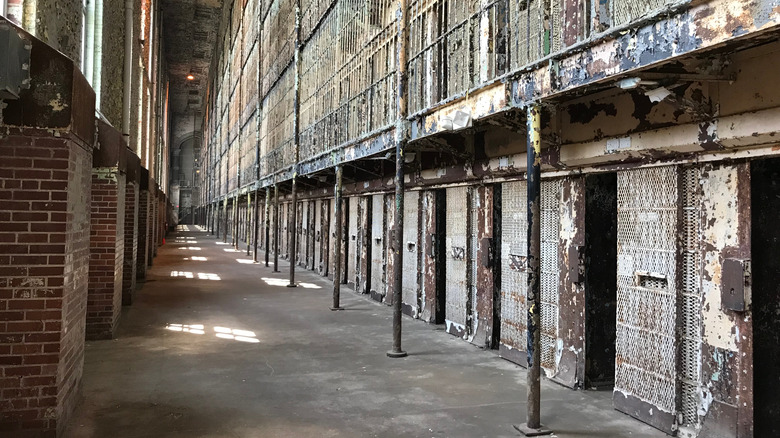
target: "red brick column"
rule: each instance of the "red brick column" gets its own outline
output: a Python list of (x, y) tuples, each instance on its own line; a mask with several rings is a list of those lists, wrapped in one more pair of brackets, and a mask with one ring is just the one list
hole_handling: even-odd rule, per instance
[(125, 176), (116, 168), (97, 168), (92, 170), (91, 232), (89, 278), (89, 292), (87, 304), (86, 335), (87, 339), (111, 339), (117, 326), (120, 314), (122, 301), (123, 258), (124, 254)]
[(136, 226), (138, 243), (136, 261), (136, 276), (137, 280), (145, 280), (148, 263), (149, 230), (150, 200), (148, 170), (141, 167), (139, 174), (139, 187), (138, 220)]
[(95, 95), (73, 62), (28, 34), (19, 31), (32, 45), (30, 90), (23, 90), (18, 100), (4, 101), (0, 110), (0, 436), (49, 437), (62, 430), (75, 404), (82, 375), (89, 262), (90, 184), (95, 123)]
[(122, 305), (131, 305), (133, 301), (136, 286), (137, 270), (138, 231), (137, 227), (139, 210), (139, 185), (137, 181), (140, 164), (140, 160), (130, 149), (126, 149), (127, 165), (125, 191), (124, 260), (122, 287)]

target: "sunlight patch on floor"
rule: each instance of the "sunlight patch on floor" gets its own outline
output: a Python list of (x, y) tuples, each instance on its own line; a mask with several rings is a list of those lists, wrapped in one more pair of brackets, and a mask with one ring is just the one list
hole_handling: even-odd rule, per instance
[(217, 281), (221, 280), (220, 276), (216, 274), (212, 273), (195, 273), (188, 271), (171, 271), (170, 277), (180, 277), (184, 278), (191, 279), (197, 278), (203, 280), (210, 280)]

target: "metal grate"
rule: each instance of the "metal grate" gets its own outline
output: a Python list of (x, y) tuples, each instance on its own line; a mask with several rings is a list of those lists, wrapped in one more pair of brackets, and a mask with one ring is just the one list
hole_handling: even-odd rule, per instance
[(455, 187), (446, 189), (447, 216), (446, 221), (446, 275), (447, 283), (446, 306), (446, 319), (450, 322), (458, 325), (462, 330), (466, 329), (467, 305), (468, 299), (466, 249), (468, 232), (467, 226), (468, 218), (468, 187)]
[(616, 0), (609, 2), (611, 21), (611, 26), (618, 26), (630, 23), (630, 22), (647, 15), (651, 12), (661, 8), (670, 1), (664, 0)]
[(541, 365), (549, 375), (555, 375), (557, 371), (557, 345), (559, 321), (559, 303), (558, 290), (560, 274), (558, 262), (559, 258), (560, 212), (562, 182), (560, 179), (549, 181), (543, 181), (541, 185), (541, 263), (541, 323), (540, 327), (541, 341)]
[(359, 197), (344, 198), (348, 205), (348, 209), (345, 209), (348, 214), (347, 220), (348, 224), (346, 239), (348, 248), (347, 261), (347, 281), (353, 285), (357, 290), (357, 266), (360, 261), (357, 242), (359, 221), (359, 210), (358, 206), (359, 202)]
[(525, 270), (524, 261), (527, 254), (527, 219), (526, 215), (527, 185), (526, 181), (503, 183), (502, 190), (502, 213), (501, 288), (501, 343), (505, 348), (526, 351), (527, 338), (526, 311), (527, 281), (527, 274)]
[[(668, 413), (675, 413), (675, 359), (676, 295), (675, 290), (677, 217), (678, 213), (677, 168), (670, 166), (618, 172), (618, 287), (615, 391), (638, 398)], [(652, 273), (642, 279), (642, 273)]]
[(679, 371), (678, 376), (681, 386), (681, 401), (682, 425), (696, 427), (701, 423), (698, 412), (701, 402), (701, 334), (702, 330), (701, 313), (702, 300), (701, 287), (701, 252), (699, 245), (701, 238), (701, 207), (700, 170), (695, 167), (687, 167), (682, 170), (683, 211), (682, 238), (683, 244), (680, 301), (680, 324), (681, 330)]

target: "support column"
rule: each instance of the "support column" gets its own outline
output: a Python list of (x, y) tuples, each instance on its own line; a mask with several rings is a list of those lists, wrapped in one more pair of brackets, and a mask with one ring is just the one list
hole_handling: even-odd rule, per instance
[(274, 183), (274, 213), (274, 218), (274, 268), (273, 272), (280, 272), (278, 268), (279, 248), (279, 192), (278, 183)]
[(340, 306), (340, 288), (342, 277), (341, 263), (343, 228), (342, 193), (343, 167), (340, 165), (336, 165), (336, 180), (334, 190), (334, 205), (335, 235), (333, 247), (334, 247), (333, 255), (334, 259), (333, 292), (333, 304), (330, 310), (343, 310)]
[(252, 192), (248, 190), (247, 195), (246, 232), (246, 241), (247, 245), (246, 250), (246, 254), (248, 257), (251, 253), (251, 245), (253, 233), (252, 234), (253, 226), (252, 228), (254, 215), (253, 213)]
[(269, 266), (270, 244), (270, 226), (271, 220), (270, 216), (271, 210), (271, 191), (270, 187), (266, 187), (266, 199), (264, 208), (265, 208), (265, 246), (265, 266), (268, 267)]
[(258, 261), (258, 248), (259, 220), (259, 189), (255, 189), (255, 201), (253, 207), (253, 228), (252, 226), (253, 234), (253, 260), (256, 264)]
[(387, 352), (387, 356), (393, 358), (399, 358), (407, 356), (406, 352), (402, 350), (402, 324), (403, 250), (404, 182), (404, 151), (409, 135), (409, 125), (406, 119), (408, 111), (408, 77), (407, 73), (408, 45), (408, 0), (402, 0), (398, 1), (399, 11), (398, 34), (397, 103), (398, 121), (396, 125), (396, 151), (395, 204), (393, 246), (393, 343), (392, 350)]
[(228, 202), (228, 198), (226, 194), (225, 197), (223, 201), (223, 243), (227, 244), (227, 238), (228, 218), (228, 207), (227, 209)]
[(239, 207), (239, 197), (238, 192), (233, 199), (233, 207), (232, 216), (233, 220), (231, 234), (232, 232), (231, 240), (233, 248), (237, 250), (239, 249), (239, 241), (238, 237), (239, 227), (239, 219), (240, 217), (238, 213)]
[(292, 180), (292, 199), (289, 217), (289, 225), (288, 227), (290, 235), (290, 269), (289, 282), (287, 287), (291, 288), (298, 287), (295, 283), (295, 269), (297, 258), (297, 249), (296, 245), (297, 237), (297, 223), (296, 219), (297, 213), (297, 205), (296, 176), (294, 173)]
[(526, 436), (548, 435), (553, 432), (541, 426), (540, 417), (540, 310), (541, 306), (540, 295), (540, 238), (541, 220), (540, 209), (541, 187), (540, 175), (541, 147), (540, 135), (541, 125), (541, 107), (537, 104), (532, 104), (527, 107), (527, 274), (527, 356), (528, 363), (527, 372), (527, 422), (514, 427)]

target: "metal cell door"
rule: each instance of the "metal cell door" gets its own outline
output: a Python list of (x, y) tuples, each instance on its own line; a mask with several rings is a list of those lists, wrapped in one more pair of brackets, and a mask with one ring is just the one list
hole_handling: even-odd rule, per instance
[(525, 181), (505, 183), (502, 187), (501, 234), (501, 337), (499, 349), (499, 354), (506, 359), (522, 365), (526, 366), (527, 336), (526, 314), (527, 277), (526, 265), (527, 255), (527, 216), (526, 211), (527, 185)]
[(678, 167), (669, 166), (618, 172), (618, 270), (616, 360), (616, 373), (613, 400), (617, 409), (670, 433), (675, 421), (676, 355), (676, 265), (678, 218)]
[(446, 219), (446, 277), (447, 281), (446, 306), (446, 329), (448, 333), (461, 337), (467, 337), (467, 319), (469, 302), (468, 273), (468, 247), (469, 197), (470, 187), (455, 187), (446, 189), (446, 203), (448, 213)]
[(395, 194), (387, 194), (384, 198), (385, 220), (385, 231), (386, 241), (384, 247), (386, 256), (385, 260), (386, 266), (386, 280), (385, 284), (386, 290), (384, 298), (385, 303), (392, 304), (394, 290), (393, 277), (394, 268), (393, 259), (393, 248), (395, 244), (393, 236), (395, 213)]
[(314, 265), (313, 269), (321, 275), (324, 273), (323, 264), (323, 253), (322, 249), (323, 239), (322, 231), (323, 201), (321, 200), (315, 201), (313, 230), (314, 234)]
[(419, 210), (419, 191), (405, 192), (404, 210), (403, 249), (402, 247), (403, 257), (402, 300), (404, 312), (412, 317), (417, 318), (419, 314), (418, 295), (419, 291), (418, 272), (418, 261), (419, 241), (418, 243), (419, 222), (418, 218)]
[(543, 181), (541, 185), (541, 247), (540, 262), (541, 272), (540, 285), (541, 293), (540, 298), (541, 302), (540, 323), (541, 365), (548, 377), (556, 376), (558, 369), (558, 364), (563, 344), (559, 334), (559, 283), (560, 275), (559, 258), (560, 236), (560, 212), (562, 180)]
[(309, 201), (308, 226), (306, 227), (308, 238), (307, 246), (308, 246), (307, 254), (308, 254), (307, 268), (311, 270), (315, 270), (317, 265), (316, 262), (316, 223), (317, 225), (316, 217), (318, 210), (316, 201)]
[(356, 291), (357, 277), (357, 266), (359, 263), (359, 255), (357, 249), (359, 213), (358, 208), (359, 198), (352, 197), (348, 199), (348, 208), (344, 210), (348, 212), (347, 218), (348, 226), (348, 231), (346, 235), (347, 243), (347, 256), (346, 260), (347, 274), (347, 284)]
[(380, 297), (385, 295), (386, 291), (386, 278), (385, 263), (387, 255), (385, 245), (386, 238), (385, 234), (386, 226), (386, 218), (384, 204), (384, 195), (373, 195), (371, 204), (372, 206), (372, 220), (371, 227), (372, 245), (371, 264), (372, 262), (371, 275), (371, 289), (370, 293), (373, 298), (381, 301)]

